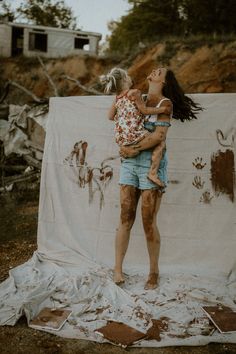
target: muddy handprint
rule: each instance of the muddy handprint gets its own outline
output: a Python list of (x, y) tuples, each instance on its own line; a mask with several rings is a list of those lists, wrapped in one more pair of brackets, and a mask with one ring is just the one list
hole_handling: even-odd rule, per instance
[(198, 169), (203, 169), (206, 165), (206, 163), (203, 163), (203, 159), (202, 157), (199, 157), (195, 158), (194, 162), (192, 162), (193, 166)]
[(204, 192), (203, 193), (199, 201), (207, 204), (211, 204), (210, 203), (213, 198), (213, 194), (212, 196), (209, 190), (207, 190)]
[(192, 185), (198, 189), (203, 189), (205, 182), (203, 181), (202, 180), (200, 176), (195, 176), (193, 181), (192, 184)]

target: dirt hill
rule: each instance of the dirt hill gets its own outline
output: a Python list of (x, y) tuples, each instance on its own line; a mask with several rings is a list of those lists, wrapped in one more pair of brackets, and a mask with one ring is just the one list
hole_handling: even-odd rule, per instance
[[(213, 44), (205, 44), (181, 43), (177, 42), (173, 43), (168, 42), (156, 44), (148, 48), (144, 49), (138, 54), (119, 62), (118, 59), (101, 57), (77, 56), (59, 59), (50, 59), (44, 60), (45, 68), (57, 86), (61, 96), (76, 95), (86, 94), (75, 82), (65, 79), (65, 75), (73, 78), (79, 80), (82, 85), (99, 89), (98, 76), (109, 70), (112, 66), (120, 66), (125, 67), (133, 78), (136, 86), (144, 91), (147, 84), (145, 78), (152, 68), (159, 66), (169, 66), (173, 69), (183, 88), (187, 93), (208, 92), (236, 92), (236, 41), (230, 41)], [(42, 67), (36, 58), (10, 58), (8, 59), (0, 58), (0, 70), (1, 86), (3, 91), (3, 84), (8, 80), (13, 80), (22, 85), (39, 97), (54, 96), (52, 85), (51, 87)], [(25, 103), (30, 98), (18, 89), (12, 87), (7, 98), (7, 102), (18, 103)]]
[(200, 46), (194, 49), (189, 45), (176, 43), (171, 46), (168, 44), (158, 44), (136, 57), (130, 68), (129, 73), (134, 78), (136, 83), (140, 89), (145, 89), (146, 85), (144, 79), (151, 69), (157, 65), (169, 65), (175, 73), (185, 92), (191, 93), (220, 92), (236, 92), (236, 41), (225, 44), (221, 42), (213, 46), (207, 45)]

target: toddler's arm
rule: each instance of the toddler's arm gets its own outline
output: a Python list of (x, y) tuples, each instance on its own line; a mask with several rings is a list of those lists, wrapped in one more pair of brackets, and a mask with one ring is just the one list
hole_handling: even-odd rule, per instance
[[(157, 126), (154, 132), (146, 136), (146, 137), (136, 144), (121, 147), (120, 150), (120, 155), (125, 158), (128, 157), (133, 157), (139, 154), (141, 151), (152, 148), (157, 145), (165, 141), (168, 129), (168, 127), (161, 126)], [(164, 121), (169, 122), (170, 120), (170, 115), (167, 115), (163, 114), (161, 118), (163, 122)], [(165, 100), (163, 103), (164, 106), (169, 104), (172, 105), (171, 100), (170, 102)]]
[(172, 103), (167, 101), (165, 105), (161, 107), (147, 107), (145, 103), (142, 98), (141, 91), (137, 89), (130, 89), (128, 93), (128, 98), (135, 103), (140, 112), (145, 115), (150, 115), (163, 114), (170, 115), (172, 110)]
[(110, 120), (114, 120), (114, 118), (116, 114), (116, 109), (115, 105), (116, 101), (115, 100), (112, 104), (112, 105), (109, 110), (108, 115), (108, 119)]
[(172, 110), (172, 103), (167, 101), (167, 104), (163, 106), (159, 107), (147, 107), (141, 96), (142, 95), (137, 95), (134, 102), (141, 113), (145, 115), (150, 115), (163, 114), (170, 115), (170, 114)]

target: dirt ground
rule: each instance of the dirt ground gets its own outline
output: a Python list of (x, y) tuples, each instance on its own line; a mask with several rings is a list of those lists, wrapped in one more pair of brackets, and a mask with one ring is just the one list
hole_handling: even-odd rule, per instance
[[(200, 354), (236, 354), (236, 344), (210, 344), (206, 346), (198, 347), (179, 347), (157, 348), (132, 348), (124, 349), (108, 344), (99, 344), (84, 340), (66, 339), (43, 332), (28, 328), (25, 318), (21, 318), (14, 327), (6, 326), (0, 328), (0, 354), (8, 353), (41, 354), (102, 354), (118, 354), (128, 352), (134, 354)], [(38, 213), (38, 202), (39, 190), (17, 190), (0, 196), (0, 283), (8, 277), (8, 271), (12, 268), (23, 263), (29, 259), (36, 248), (37, 221)]]

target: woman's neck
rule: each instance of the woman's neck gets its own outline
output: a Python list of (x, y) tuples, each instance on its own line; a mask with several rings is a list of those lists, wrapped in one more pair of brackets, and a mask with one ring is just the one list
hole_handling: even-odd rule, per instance
[(149, 106), (156, 106), (164, 96), (163, 95), (162, 91), (163, 85), (158, 83), (158, 85), (156, 82), (155, 86), (152, 82), (149, 82), (149, 86), (147, 96), (147, 102)]
[(152, 83), (149, 83), (149, 87), (147, 95), (147, 99), (149, 102), (149, 104), (155, 104), (157, 103), (164, 97), (162, 92), (163, 86), (162, 84), (157, 84), (153, 85)]

